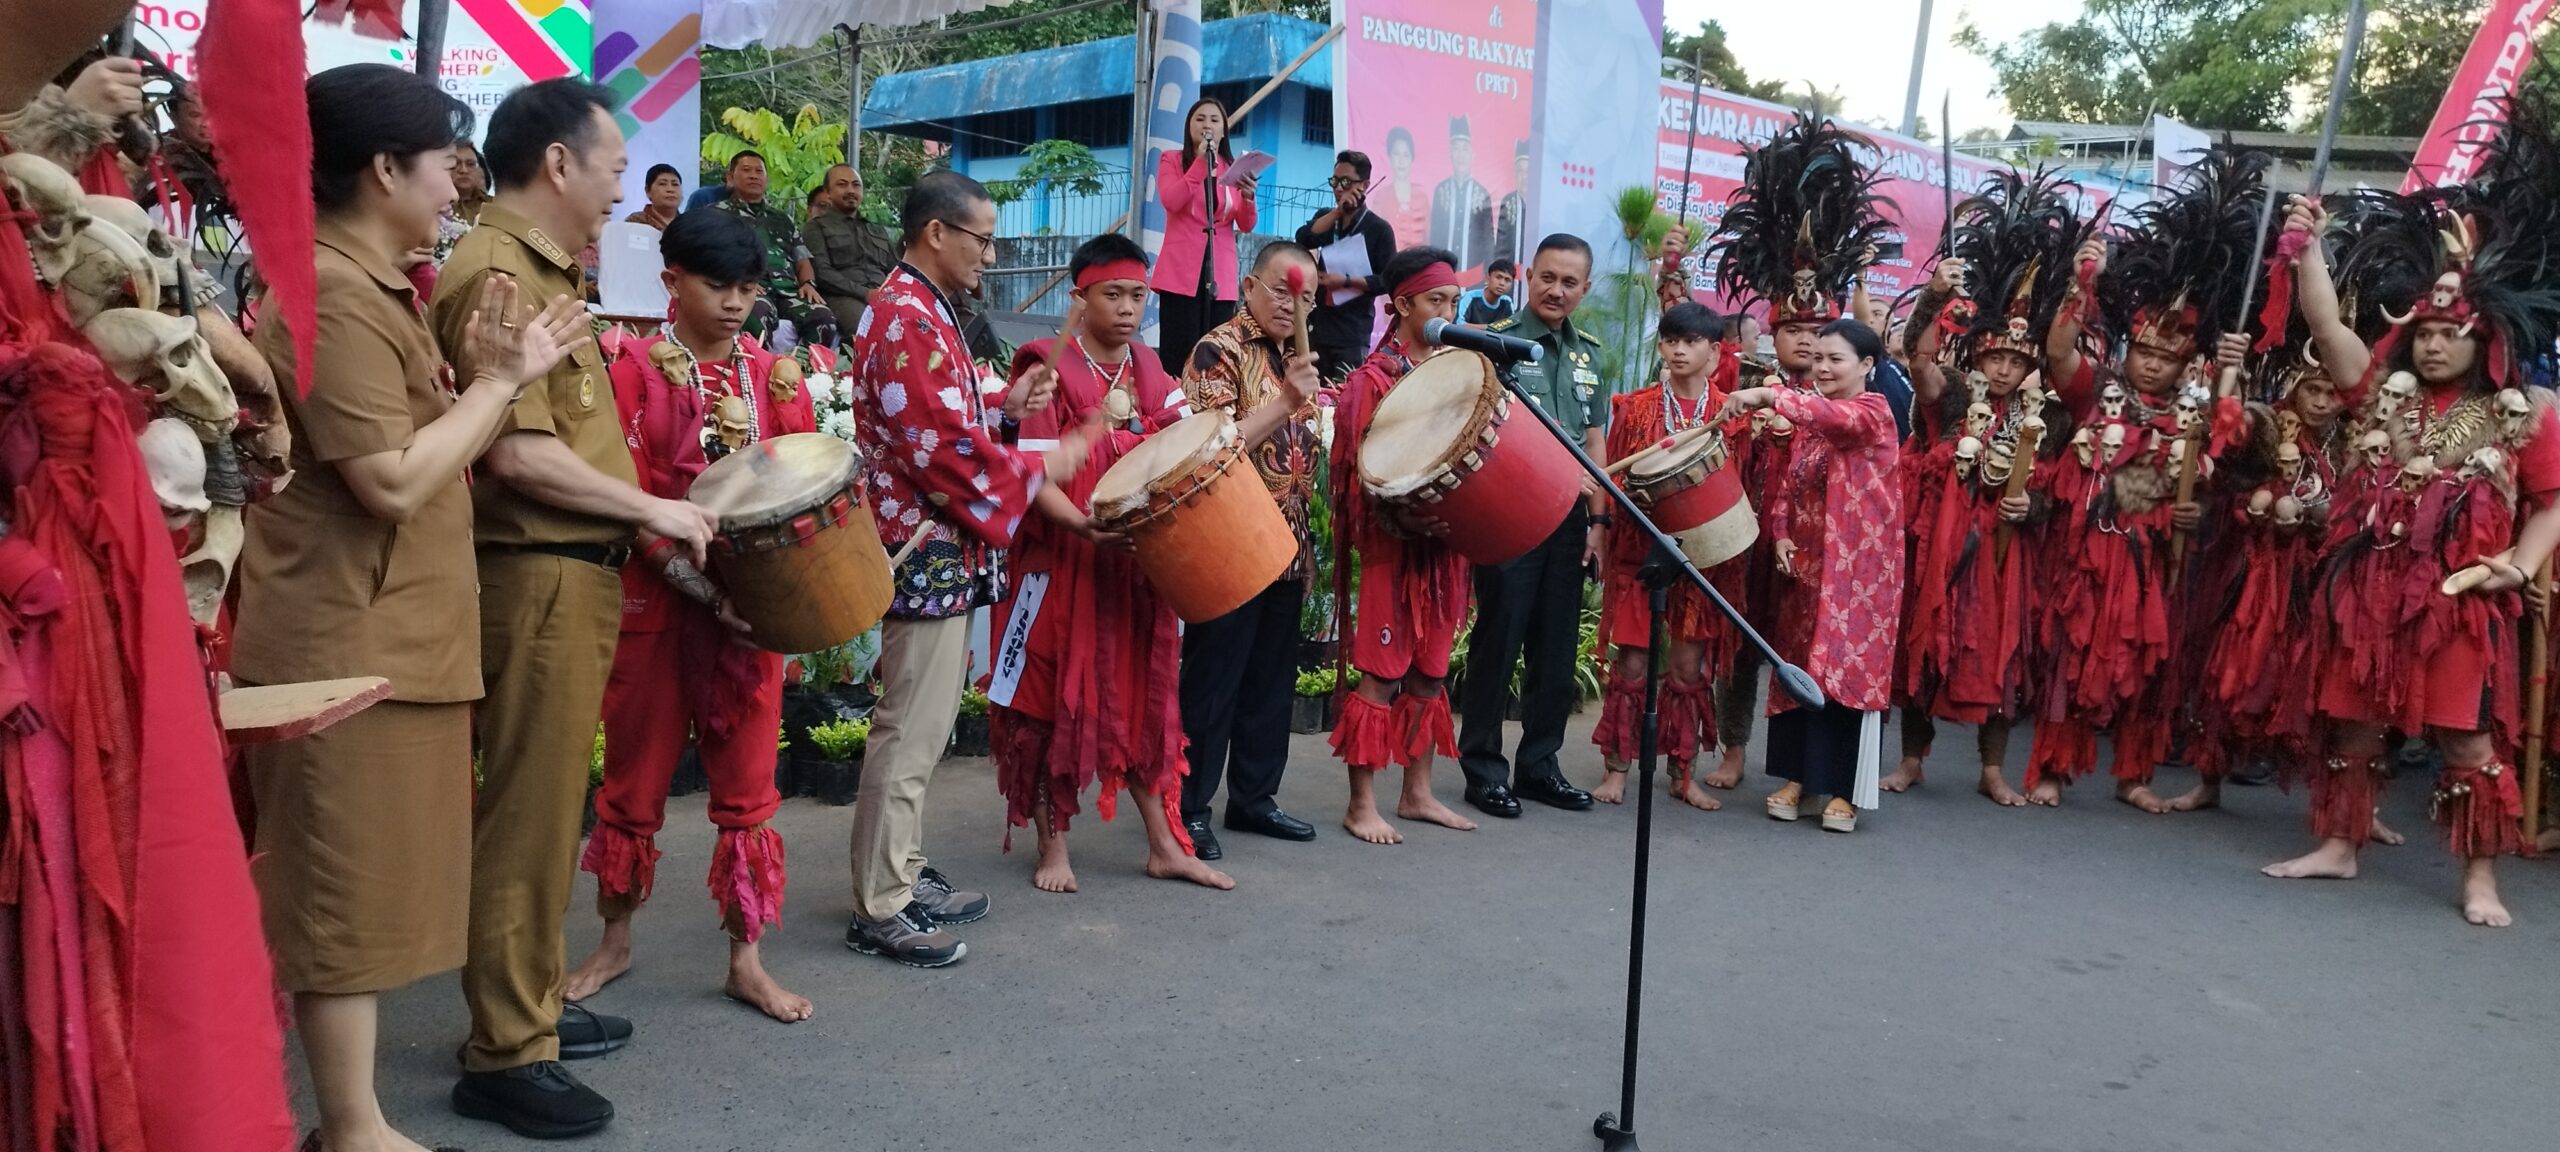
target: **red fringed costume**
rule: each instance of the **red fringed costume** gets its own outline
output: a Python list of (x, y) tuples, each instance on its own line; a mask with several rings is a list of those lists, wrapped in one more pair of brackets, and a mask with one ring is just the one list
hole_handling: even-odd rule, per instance
[(1358, 461), (1367, 426), (1379, 405), (1417, 362), (1392, 334), (1344, 382), (1338, 403), (1331, 459), (1335, 537), (1357, 551), (1361, 582), (1353, 622), (1346, 632), (1349, 661), (1364, 677), (1393, 684), (1414, 676), (1445, 682), (1440, 690), (1427, 694), (1404, 690), (1391, 705), (1379, 705), (1352, 691), (1342, 693), (1342, 712), (1329, 742), (1347, 765), (1378, 771), (1392, 761), (1410, 767), (1434, 756), (1456, 758), (1456, 742), (1445, 685), (1453, 644), (1472, 607), (1469, 562), (1439, 541), (1407, 533), (1395, 523), (1393, 508), (1369, 495), (1360, 485)]
[[(1097, 805), (1104, 819), (1113, 819), (1122, 788), (1159, 797), (1177, 829), (1179, 780), (1187, 773), (1178, 697), (1179, 621), (1168, 604), (1156, 595), (1130, 552), (1099, 546), (1069, 527), (1036, 513), (1026, 519), (1011, 556), (1016, 576), (989, 619), (1002, 622), (989, 693), (992, 753), (1011, 826), (1028, 826), (1038, 803), (1045, 800), (1053, 831), (1066, 831), (1087, 786), (1102, 781)], [(1131, 344), (1122, 365), (1101, 366), (1073, 338), (1034, 343), (1017, 351), (1012, 376), (1044, 360), (1058, 373), (1058, 391), (1048, 407), (1025, 418), (1019, 434), (1023, 451), (1045, 450), (1096, 411), (1106, 413), (1106, 432), (1091, 443), (1087, 461), (1061, 489), (1072, 505), (1084, 511), (1101, 476), (1149, 435), (1190, 413), (1183, 391), (1148, 350)]]
[(2031, 707), (2029, 674), (2042, 587), (2039, 578), (2044, 532), (2039, 524), (2004, 524), (1997, 513), (2014, 468), (2029, 468), (2026, 493), (2034, 503), (2044, 503), (2063, 448), (2059, 435), (2039, 440), (2034, 461), (2015, 460), (2020, 428), (2030, 414), (2043, 420), (2043, 392), (2022, 390), (1972, 403), (1952, 388), (1941, 399), (1952, 412), (1933, 422), (1951, 433), (1922, 452), (1906, 455), (1905, 467), (1918, 501), (1912, 527), (1911, 577), (1896, 685), (1899, 698), (1938, 719), (1968, 724), (2021, 718)]
[[(1715, 747), (1717, 739), (1710, 685), (1725, 673), (1737, 634), (1703, 592), (1684, 580), (1669, 588), (1666, 634), (1671, 640), (1703, 644), (1706, 655), (1701, 669), (1670, 667), (1659, 702), (1658, 747), (1676, 776), (1685, 776), (1696, 756)], [(1716, 415), (1727, 395), (1709, 382), (1696, 402), (1682, 400), (1659, 383), (1613, 398), (1607, 445), (1608, 460), (1616, 462)], [(1604, 643), (1630, 649), (1647, 649), (1651, 643), (1649, 592), (1637, 575), (1652, 547), (1651, 539), (1632, 523), (1616, 523), (1610, 528), (1600, 630)], [(1617, 677), (1609, 677), (1593, 739), (1609, 762), (1630, 766), (1640, 755), (1644, 677)], [(1740, 603), (1748, 554), (1706, 572), (1728, 599)]]
[(2194, 694), (2199, 736), (2192, 753), (2201, 769), (2217, 775), (2255, 759), (2276, 764), (2289, 787), (2302, 763), (2302, 692), (2308, 623), (2304, 610), (2331, 509), (2355, 507), (2360, 498), (2355, 488), (2367, 482), (2361, 470), (2349, 471), (2343, 447), (2347, 421), (2342, 414), (2329, 428), (2313, 431), (2289, 411), (2252, 410), (2254, 458), (2232, 464), (2249, 468), (2256, 485), (2229, 484), (2211, 508), (2220, 528), (2208, 565), (2206, 587), (2217, 590), (2195, 621), (2205, 651)]
[[(719, 619), (715, 608), (688, 596), (659, 574), (663, 557), (624, 566), (623, 616), (604, 700), (605, 762), (595, 824), (580, 863), (597, 877), (599, 904), (635, 908), (650, 896), (670, 781), (690, 737), (709, 782), (709, 817), (719, 831), (708, 882), (725, 928), (737, 939), (754, 943), (767, 925), (778, 924), (786, 885), (782, 837), (767, 824), (781, 803), (774, 779), (784, 658), (744, 643)], [(728, 363), (700, 363), (668, 335), (623, 345), (610, 370), (616, 405), (643, 489), (662, 498), (681, 499), (708, 464), (706, 416), (723, 397), (746, 399), (750, 442), (815, 430), (814, 402), (792, 373), (775, 379), (776, 358), (742, 333)]]

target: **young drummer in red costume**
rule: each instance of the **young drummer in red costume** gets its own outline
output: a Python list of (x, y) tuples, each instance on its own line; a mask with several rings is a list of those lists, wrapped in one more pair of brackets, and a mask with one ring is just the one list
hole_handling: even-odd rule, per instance
[[(2521, 849), (2519, 781), (2505, 759), (2518, 735), (2518, 589), (2560, 541), (2560, 422), (2548, 397), (2526, 391), (2519, 361), (2551, 349), (2560, 314), (2548, 301), (2546, 268), (2553, 255), (2547, 173), (2531, 171), (2550, 148), (2537, 117), (2509, 124), (2507, 143), (2493, 147), (2483, 178), (2441, 201), (2365, 195), (2352, 203), (2401, 216), (2399, 225), (2364, 229), (2342, 257), (2340, 279), (2370, 300), (2382, 281), (2413, 266), (2438, 273), (2404, 308), (2385, 305), (2389, 331), (2369, 350), (2344, 316), (2319, 236), (2328, 215), (2319, 205), (2298, 202), (2287, 215), (2285, 249), (2298, 252), (2299, 302), (2325, 366), (2358, 384), (2347, 397), (2372, 443), (2353, 502), (2334, 506), (2311, 605), (2310, 668), (2322, 758), (2310, 771), (2314, 851), (2263, 869), (2274, 877), (2353, 878), (2381, 790), (2385, 731), (2425, 732), (2445, 756), (2430, 810), (2463, 868), (2461, 907), (2469, 923), (2502, 928), (2512, 921), (2496, 890), (2495, 858)], [(2449, 573), (2477, 562), (2489, 578), (2459, 595), (2438, 587)]]
[[(1859, 156), (1874, 153), (1870, 142), (1828, 120), (1802, 114), (1747, 156), (1743, 181), (1707, 248), (1720, 280), (1736, 298), (1765, 301), (1779, 374), (1736, 381), (1744, 386), (1782, 387), (1809, 394), (1820, 330), (1842, 315), (1838, 302), (1851, 291), (1890, 226), (1878, 212), (1880, 175), (1864, 167)], [(1741, 559), (1737, 605), (1763, 635), (1770, 633), (1791, 581), (1776, 572), (1773, 548), (1786, 497), (1794, 421), (1773, 411), (1761, 411), (1730, 441), (1733, 463), (1762, 522), (1760, 540)], [(1732, 788), (1740, 782), (1760, 688), (1760, 657), (1754, 648), (1740, 647), (1717, 690), (1715, 722), (1724, 745), (1722, 764), (1702, 781), (1712, 788)]]
[[(779, 924), (785, 884), (784, 846), (769, 822), (781, 804), (774, 778), (784, 657), (752, 646), (717, 585), (666, 541), (650, 539), (623, 573), (622, 627), (604, 697), (605, 775), (581, 868), (597, 876), (597, 909), (606, 926), (596, 950), (566, 979), (565, 998), (581, 1000), (630, 969), (633, 915), (651, 894), (670, 781), (690, 736), (710, 783), (709, 817), (719, 831), (709, 874), (710, 893), (732, 944), (724, 993), (786, 1023), (808, 1019), (813, 1005), (773, 981), (761, 962), (759, 942), (766, 926)], [(644, 491), (679, 500), (713, 459), (755, 442), (815, 430), (813, 403), (792, 369), (740, 332), (757, 293), (765, 247), (751, 225), (704, 208), (678, 216), (660, 239), (673, 318), (658, 336), (626, 349), (609, 367), (617, 409)]]
[(1344, 699), (1329, 743), (1348, 768), (1349, 797), (1343, 827), (1370, 844), (1398, 844), (1402, 836), (1376, 809), (1372, 776), (1392, 761), (1405, 766), (1397, 816), (1465, 831), (1477, 826), (1436, 799), (1429, 786), (1433, 758), (1459, 754), (1445, 687), (1453, 641), (1470, 610), (1470, 561), (1436, 539), (1446, 528), (1370, 496), (1359, 484), (1360, 449), (1371, 419), (1394, 387), (1430, 351), (1422, 330), (1430, 319), (1453, 320), (1458, 290), (1455, 256), (1439, 248), (1415, 247), (1398, 252), (1380, 273), (1390, 290), (1393, 329), (1342, 385), (1330, 459), (1336, 538), (1357, 551), (1361, 583), (1354, 622), (1348, 630), (1350, 662), (1363, 679)]
[[(2045, 491), (2067, 438), (2068, 417), (2035, 380), (2045, 327), (2059, 307), (2070, 256), (2087, 233), (2069, 205), (2072, 186), (2051, 176), (2002, 173), (1959, 207), (1949, 252), (1918, 300), (1904, 340), (1915, 384), (1915, 432), (1904, 459), (1914, 552), (1895, 685), (1903, 703), (1903, 763), (1879, 786), (1897, 792), (1922, 783), (1922, 764), (1939, 720), (1976, 725), (1980, 793), (2005, 807), (2027, 803), (2003, 773), (2012, 724), (2028, 714), (2042, 575), (2043, 520), (2051, 505)], [(1952, 293), (1969, 277), (1977, 284), (1973, 300), (1955, 300)], [(2032, 429), (2033, 456), (2018, 458)], [(1962, 368), (1961, 388), (1949, 377)]]
[(1178, 706), (1179, 620), (1147, 582), (1122, 536), (1099, 529), (1086, 510), (1092, 489), (1109, 467), (1155, 431), (1191, 413), (1184, 394), (1150, 351), (1133, 344), (1146, 307), (1148, 269), (1141, 248), (1116, 232), (1083, 243), (1071, 257), (1071, 316), (1061, 337), (1028, 345), (1016, 352), (1013, 376), (1047, 363), (1057, 376), (1051, 405), (1024, 418), (1019, 435), (1024, 450), (1048, 450), (1064, 432), (1099, 414), (1104, 429), (1092, 440), (1086, 462), (1067, 482), (1042, 488), (1011, 554), (1018, 575), (990, 618), (1001, 623), (990, 686), (993, 755), (1010, 824), (1037, 828), (1036, 888), (1061, 893), (1078, 890), (1067, 847), (1067, 831), (1087, 785), (1101, 781), (1099, 809), (1110, 820), (1123, 787), (1135, 795), (1147, 835), (1146, 874), (1230, 890), (1232, 878), (1194, 858), (1178, 824), (1179, 783), (1187, 771)]
[[(1603, 575), (1601, 638), (1616, 647), (1593, 740), (1602, 750), (1606, 774), (1592, 795), (1603, 803), (1622, 803), (1629, 770), (1640, 754), (1645, 673), (1652, 638), (1649, 593), (1637, 575), (1653, 544), (1634, 524), (1621, 522), (1611, 528)], [(1717, 737), (1710, 681), (1729, 661), (1734, 631), (1702, 591), (1684, 581), (1671, 586), (1666, 634), (1671, 647), (1658, 707), (1658, 749), (1670, 765), (1668, 785), (1671, 795), (1700, 810), (1718, 810), (1722, 803), (1692, 778), (1693, 762)], [(1724, 323), (1704, 306), (1682, 299), (1665, 310), (1658, 325), (1658, 350), (1663, 362), (1663, 380), (1613, 400), (1608, 445), (1610, 461), (1623, 460), (1675, 434), (1711, 421), (1727, 395), (1710, 382), (1720, 371)], [(1711, 569), (1709, 578), (1730, 580), (1741, 573), (1738, 561)]]
[[(2091, 238), (2076, 256), (2079, 272), (2046, 339), (2046, 362), (2056, 394), (2082, 426), (2050, 489), (2065, 512), (2048, 539), (2050, 580), (2041, 642), (2050, 658), (2037, 691), (2038, 730), (2026, 777), (2032, 804), (2059, 805), (2063, 785), (2096, 769), (2098, 732), (2112, 730), (2117, 798), (2152, 814), (2196, 808), (2212, 802), (2210, 785), (2165, 801), (2150, 788), (2155, 768), (2167, 758), (2186, 687), (2176, 681), (2175, 645), (2196, 635), (2179, 631), (2191, 601), (2172, 577), (2176, 535), (2192, 536), (2202, 521), (2201, 504), (2176, 500), (2180, 455), (2201, 450), (2197, 483), (2209, 484), (2212, 459), (2238, 442), (2246, 427), (2237, 399), (2214, 400), (2197, 349), (2230, 320), (2242, 287), (2226, 270), (2256, 268), (2256, 224), (2266, 157), (2217, 151), (2199, 163), (2186, 190), (2141, 208), (2140, 227), (2111, 262), (2103, 240)], [(2107, 380), (2080, 344), (2092, 310), (2101, 303), (2131, 307), (2121, 385)]]

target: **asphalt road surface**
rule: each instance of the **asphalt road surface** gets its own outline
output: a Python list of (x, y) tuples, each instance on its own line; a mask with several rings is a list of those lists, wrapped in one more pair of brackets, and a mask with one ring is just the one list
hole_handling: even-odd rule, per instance
[[(2505, 864), (2511, 930), (2468, 928), (2453, 905), (2455, 870), (2424, 823), (2425, 780), (2395, 780), (2385, 811), (2413, 843), (2370, 852), (2358, 881), (2274, 881), (2255, 868), (2308, 847), (2300, 795), (2233, 788), (2223, 811), (2152, 817), (2111, 801), (2104, 779), (2075, 788), (2061, 811), (1997, 809), (1971, 792), (1970, 736), (1946, 732), (1926, 788), (1892, 797), (1848, 837), (1764, 818), (1758, 770), (1717, 814), (1659, 803), (1638, 1130), (1647, 1149), (2180, 1152), (2539, 1148), (2560, 1121), (2553, 1058), (2560, 1004), (2560, 864)], [(920, 972), (846, 950), (848, 810), (795, 799), (779, 815), (793, 873), (783, 929), (766, 940), (768, 967), (818, 1006), (814, 1020), (785, 1027), (720, 996), (725, 944), (702, 884), (713, 836), (698, 795), (673, 802), (654, 902), (639, 916), (637, 968), (590, 1003), (638, 1023), (628, 1049), (572, 1068), (617, 1103), (617, 1122), (579, 1147), (652, 1150), (1087, 1149), (1593, 1149), (1592, 1118), (1617, 1106), (1634, 807), (1530, 812), (1470, 834), (1404, 823), (1404, 845), (1370, 847), (1339, 830), (1342, 776), (1320, 737), (1296, 737), (1282, 804), (1322, 829), (1312, 845), (1227, 836), (1232, 894), (1146, 879), (1136, 813), (1079, 822), (1073, 839), (1082, 892), (1058, 897), (1030, 888), (1031, 838), (1003, 853), (1002, 805), (984, 760), (946, 761), (931, 793), (928, 843), (938, 867), (995, 898), (961, 965)], [(466, 1019), (451, 975), (386, 997), (381, 1085), (386, 1112), (412, 1137), (481, 1151), (543, 1147), (449, 1113), (446, 1100)], [(599, 934), (584, 877), (568, 931), (573, 964)], [(1569, 774), (1595, 782), (1586, 713), (1567, 744)], [(1442, 768), (1440, 795), (1458, 803), (1456, 771)]]

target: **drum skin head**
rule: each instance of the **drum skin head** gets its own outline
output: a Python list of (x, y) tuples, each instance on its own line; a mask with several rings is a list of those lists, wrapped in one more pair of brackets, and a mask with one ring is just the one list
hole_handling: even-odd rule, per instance
[(1190, 415), (1154, 433), (1114, 464), (1098, 480), (1092, 494), (1092, 512), (1107, 518), (1143, 510), (1155, 480), (1182, 474), (1211, 459), (1234, 438), (1234, 421), (1224, 410), (1211, 410)]
[(1488, 361), (1476, 353), (1450, 349), (1417, 364), (1390, 391), (1371, 418), (1361, 444), (1360, 465), (1363, 482), (1381, 493), (1408, 491), (1432, 475), (1459, 453), (1461, 441), (1472, 442), (1482, 430), (1481, 414), (1491, 380)]
[(711, 464), (690, 486), (687, 498), (718, 515), (723, 527), (766, 525), (810, 510), (846, 488), (853, 478), (858, 458), (851, 444), (837, 437), (819, 433), (801, 433), (778, 437), (745, 446)]
[(1628, 469), (1630, 482), (1640, 484), (1645, 481), (1676, 474), (1692, 466), (1711, 453), (1719, 457), (1715, 464), (1720, 466), (1724, 447), (1721, 437), (1712, 433), (1699, 434), (1689, 433), (1686, 441), (1671, 448), (1651, 452)]

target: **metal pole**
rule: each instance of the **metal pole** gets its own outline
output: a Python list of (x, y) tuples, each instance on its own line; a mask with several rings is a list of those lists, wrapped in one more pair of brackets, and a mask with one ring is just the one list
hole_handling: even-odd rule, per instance
[(2322, 192), (2340, 126), (2344, 101), (2351, 83), (2366, 20), (2366, 0), (2350, 0), (2340, 52), (2333, 75), (2328, 104), (2308, 186), (2308, 195), (2315, 198)]
[(849, 25), (839, 25), (839, 29), (849, 36), (849, 127), (846, 150), (847, 161), (858, 173), (861, 165), (861, 135), (863, 119), (864, 92), (861, 30)]
[(1955, 175), (1952, 159), (1951, 91), (1942, 95), (1942, 121), (1940, 127), (1942, 139), (1942, 189), (1946, 222), (1941, 237), (1941, 249), (1951, 240), (1954, 221), (1954, 205), (1953, 186)]
[(1154, 40), (1149, 0), (1134, 0), (1134, 91), (1129, 143), (1129, 208), (1122, 221), (1129, 239), (1143, 243), (1143, 213), (1147, 188), (1147, 174), (1144, 169), (1153, 81)]
[(420, 0), (414, 66), (415, 73), (436, 81), (441, 88), (440, 64), (446, 37), (450, 0)]
[[(1920, 0), (1919, 14), (1906, 97), (1906, 103), (1900, 132), (1907, 137), (1917, 137), (1917, 114), (1931, 22), (1932, 0)], [(1945, 127), (1942, 123), (1941, 130), (1944, 135)]]

